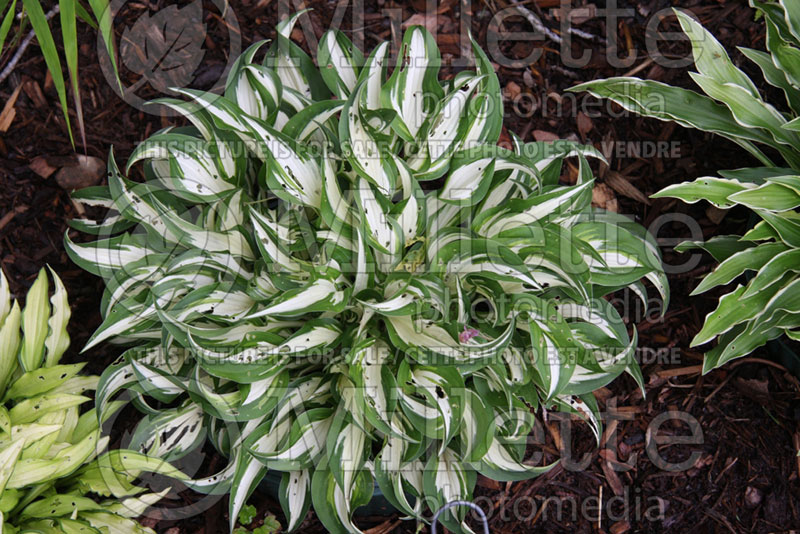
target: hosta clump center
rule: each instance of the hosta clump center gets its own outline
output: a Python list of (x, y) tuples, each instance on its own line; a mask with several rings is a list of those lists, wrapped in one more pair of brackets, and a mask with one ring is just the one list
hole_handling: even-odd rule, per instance
[[(288, 38), (295, 16), (283, 23), (263, 62), (255, 61), (262, 43), (249, 48), (231, 70), (224, 97), (184, 90), (189, 101), (161, 100), (186, 115), (193, 127), (160, 131), (137, 148), (127, 167), (144, 160), (145, 184), (129, 181), (110, 162), (109, 186), (78, 193), (81, 199), (111, 207), (113, 216), (102, 223), (76, 221), (83, 230), (124, 233), (86, 245), (67, 243), (74, 260), (108, 280), (103, 304), (104, 320), (89, 345), (108, 339), (137, 346), (103, 375), (98, 396), (104, 400), (126, 387), (172, 406), (142, 403), (149, 414), (134, 433), (137, 446), (173, 461), (201, 444), (206, 434), (231, 463), (215, 477), (191, 482), (201, 492), (231, 488), (230, 523), (268, 468), (284, 472), (280, 496), (291, 530), (299, 525), (310, 503), (331, 532), (357, 531), (351, 520), (353, 510), (370, 500), (375, 482), (396, 508), (417, 518), (451, 500), (471, 497), (477, 471), (501, 481), (532, 477), (546, 468), (523, 464), (526, 440), (540, 402), (573, 411), (599, 428), (592, 391), (625, 371), (642, 380), (632, 355), (636, 342), (603, 296), (626, 286), (644, 295), (643, 277), (651, 280), (666, 299), (667, 290), (656, 246), (643, 228), (618, 215), (590, 209), (592, 177), (585, 157), (600, 157), (592, 148), (569, 143), (524, 143), (515, 136), (513, 151), (498, 147), (502, 106), (498, 80), (485, 54), (473, 43), (476, 69), (439, 80), (440, 57), (432, 36), (419, 26), (406, 31), (395, 67), (387, 70), (389, 44), (383, 42), (365, 59), (339, 31), (326, 32), (317, 48), (317, 66)], [(579, 169), (575, 185), (559, 184), (565, 157), (576, 157)], [(461, 517), (449, 516), (446, 524), (459, 529)]]

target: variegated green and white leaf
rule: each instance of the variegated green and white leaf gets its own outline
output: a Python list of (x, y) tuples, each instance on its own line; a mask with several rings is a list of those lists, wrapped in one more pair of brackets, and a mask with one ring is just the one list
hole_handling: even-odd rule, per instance
[(317, 59), (322, 77), (330, 89), (339, 99), (346, 99), (355, 87), (360, 74), (360, 69), (364, 62), (363, 55), (341, 31), (335, 30), (327, 30), (320, 39), (317, 51)]
[(279, 495), (281, 506), (288, 521), (286, 528), (287, 532), (292, 532), (298, 527), (304, 519), (311, 503), (310, 491), (311, 485), (311, 474), (310, 470), (302, 470), (300, 471), (288, 471), (283, 474), (279, 491)]

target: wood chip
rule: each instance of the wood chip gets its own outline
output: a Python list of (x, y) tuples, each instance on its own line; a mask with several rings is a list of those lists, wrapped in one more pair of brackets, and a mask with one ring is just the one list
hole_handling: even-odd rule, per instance
[(761, 405), (769, 405), (771, 399), (767, 380), (738, 378), (733, 382), (736, 388), (747, 397)]
[(656, 372), (655, 375), (660, 378), (667, 378), (697, 374), (700, 374), (702, 371), (702, 365), (696, 365), (681, 368), (673, 369), (667, 369)]
[(616, 496), (621, 496), (624, 492), (624, 486), (618, 475), (609, 462), (603, 461), (601, 465), (603, 472), (609, 485)]
[(615, 193), (609, 186), (604, 183), (597, 183), (592, 191), (592, 204), (597, 207), (605, 209), (609, 211), (619, 212), (618, 202)]
[(489, 489), (496, 490), (500, 490), (501, 486), (499, 482), (489, 478), (482, 475), (478, 475), (476, 485), (482, 487)]
[(513, 142), (506, 128), (503, 127), (497, 143), (499, 147), (500, 146), (508, 150), (513, 150)]
[(291, 39), (299, 43), (305, 43), (305, 36), (303, 30), (299, 27), (295, 27), (292, 31), (290, 35)]
[(42, 156), (38, 156), (33, 159), (29, 165), (29, 168), (35, 173), (45, 179), (52, 175), (58, 168), (52, 166), (48, 163), (46, 158)]
[(763, 493), (757, 488), (752, 486), (748, 486), (745, 490), (744, 499), (746, 507), (750, 509), (756, 508), (761, 502), (763, 498)]
[(24, 92), (37, 108), (41, 108), (42, 109), (47, 108), (48, 104), (40, 85), (34, 80), (28, 79), (22, 84)]
[(583, 112), (584, 111), (579, 111), (576, 120), (579, 133), (584, 136), (593, 129), (593, 123), (590, 117)]
[(447, 53), (455, 55), (462, 53), (462, 40), (460, 34), (453, 34), (437, 33), (435, 37), (440, 50), (443, 54)]
[(613, 524), (610, 529), (610, 534), (624, 534), (630, 531), (631, 526), (629, 522), (622, 520), (624, 521), (619, 521)]
[[(597, 8), (595, 4), (589, 4), (582, 7), (567, 8), (567, 19), (574, 25), (579, 25), (597, 16)], [(553, 14), (556, 19), (560, 21), (564, 18), (562, 9), (553, 10)]]
[(11, 96), (3, 108), (2, 112), (0, 112), (0, 133), (4, 133), (7, 132), (16, 115), (15, 104), (22, 88), (22, 84), (19, 84), (13, 92)]
[(612, 436), (618, 427), (619, 419), (614, 418), (609, 421), (607, 425), (601, 438), (600, 446), (605, 447), (609, 440)]
[(362, 531), (366, 534), (388, 534), (389, 532), (393, 532), (400, 523), (403, 520), (391, 518), (378, 525), (369, 529)]
[(553, 438), (555, 446), (558, 451), (563, 451), (563, 441), (559, 429), (558, 423), (554, 422), (550, 422), (546, 424), (546, 427)]
[(635, 465), (635, 456), (633, 457), (633, 461), (623, 462), (618, 459), (614, 450), (607, 448), (599, 450), (598, 455), (606, 461), (604, 462), (609, 464), (611, 468), (616, 468), (616, 471), (621, 472), (630, 471)]
[(649, 206), (651, 203), (647, 196), (631, 183), (626, 177), (615, 171), (609, 171), (605, 178), (605, 182), (618, 193), (632, 199)]
[(0, 230), (2, 230), (6, 225), (10, 223), (17, 214), (27, 211), (28, 207), (26, 206), (17, 206), (14, 210), (7, 212), (0, 220)]
[(74, 199), (75, 198), (70, 197), (71, 202), (76, 212), (80, 218), (83, 218), (86, 214), (86, 210), (82, 204)]
[(402, 23), (401, 27), (405, 29), (411, 26), (418, 25), (425, 27), (430, 33), (435, 33), (438, 28), (438, 20), (436, 16), (427, 16), (421, 13), (416, 13)]
[(630, 77), (635, 75), (645, 69), (649, 66), (654, 62), (654, 58), (648, 58), (637, 66), (633, 68), (624, 74), (623, 77)]

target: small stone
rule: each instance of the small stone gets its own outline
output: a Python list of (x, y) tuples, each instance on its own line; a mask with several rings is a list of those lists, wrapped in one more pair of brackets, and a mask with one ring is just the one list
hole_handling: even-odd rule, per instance
[(763, 494), (761, 490), (752, 486), (748, 486), (745, 491), (744, 499), (746, 507), (752, 509), (757, 507), (761, 502), (763, 498)]
[(533, 76), (530, 72), (531, 71), (526, 70), (523, 74), (523, 81), (526, 86), (530, 88), (534, 88), (535, 82)]
[(55, 178), (58, 184), (65, 190), (74, 190), (83, 188), (94, 185), (100, 182), (105, 171), (106, 165), (101, 159), (94, 157), (82, 155), (77, 155), (77, 164), (62, 167), (56, 174)]
[(506, 85), (503, 91), (505, 98), (510, 101), (513, 101), (520, 95), (521, 91), (521, 87), (516, 83), (510, 80)]

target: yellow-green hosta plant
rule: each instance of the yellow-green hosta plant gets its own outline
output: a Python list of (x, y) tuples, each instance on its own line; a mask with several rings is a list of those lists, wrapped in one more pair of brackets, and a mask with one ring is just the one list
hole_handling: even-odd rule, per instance
[[(255, 60), (264, 43), (255, 44), (234, 64), (224, 96), (183, 90), (188, 100), (161, 100), (186, 116), (193, 126), (160, 131), (135, 150), (126, 168), (144, 161), (145, 183), (128, 180), (110, 159), (108, 186), (79, 192), (79, 200), (111, 208), (106, 221), (75, 221), (75, 226), (103, 237), (88, 244), (66, 243), (73, 261), (106, 279), (102, 324), (88, 345), (110, 340), (132, 346), (121, 361), (103, 373), (98, 390), (99, 412), (122, 389), (132, 390), (145, 416), (134, 434), (133, 447), (173, 460), (199, 447), (206, 436), (231, 462), (213, 477), (187, 482), (198, 491), (230, 492), (230, 524), (268, 469), (282, 473), (281, 500), (291, 531), (300, 525), (310, 504), (330, 532), (356, 532), (352, 512), (369, 501), (376, 486), (400, 512), (419, 519), (452, 499), (470, 499), (478, 472), (501, 481), (532, 477), (548, 468), (525, 463), (526, 441), (539, 406), (572, 411), (588, 421), (599, 438), (600, 424), (592, 391), (627, 371), (641, 383), (641, 373), (633, 355), (637, 343), (604, 296), (626, 287), (643, 296), (648, 278), (667, 300), (668, 291), (656, 244), (642, 227), (621, 216), (591, 210), (592, 175), (586, 157), (599, 157), (595, 150), (572, 143), (515, 143), (513, 151), (497, 146), (503, 120), (499, 83), (487, 56), (473, 43), (476, 69), (439, 79), (440, 55), (432, 36), (420, 26), (407, 29), (398, 59), (390, 69), (387, 42), (365, 57), (337, 30), (321, 37), (315, 64), (289, 37), (295, 17), (283, 22), (263, 61)], [(574, 186), (559, 183), (565, 157), (576, 157), (580, 173)], [(464, 516), (444, 520), (457, 531)]]
[[(692, 341), (693, 347), (717, 339), (717, 345), (705, 354), (704, 373), (744, 355), (782, 335), (800, 340), (800, 218), (800, 87), (800, 11), (796, 2), (784, 0), (779, 2), (751, 2), (766, 23), (766, 52), (745, 48), (739, 50), (760, 68), (766, 82), (782, 91), (786, 102), (768, 103), (750, 79), (733, 63), (720, 43), (694, 19), (684, 12), (676, 11), (684, 32), (690, 38), (697, 71), (689, 74), (706, 95), (653, 81), (630, 78), (614, 78), (581, 84), (572, 90), (586, 90), (597, 96), (611, 99), (633, 112), (721, 135), (737, 143), (762, 163), (762, 167), (720, 171), (722, 178), (707, 177), (667, 187), (653, 196), (678, 198), (690, 204), (703, 200), (724, 209), (740, 205), (750, 208), (760, 220), (745, 236), (716, 236), (705, 242), (685, 242), (675, 249), (680, 251), (699, 247), (709, 252), (720, 264), (692, 293), (699, 294), (734, 281), (748, 271), (755, 274), (750, 280), (721, 297), (716, 309), (708, 314), (701, 330)], [(779, 159), (773, 160), (759, 145), (770, 147)]]
[[(145, 489), (131, 485), (142, 470), (174, 476), (183, 476), (160, 460), (150, 458), (133, 451), (105, 451), (110, 437), (101, 435), (96, 410), (81, 411), (81, 407), (92, 399), (85, 394), (95, 388), (100, 377), (79, 374), (84, 364), (60, 364), (60, 359), (70, 343), (66, 328), (70, 313), (66, 290), (57, 275), (52, 271), (55, 290), (48, 302), (48, 280), (43, 268), (27, 295), (24, 310), (12, 301), (6, 277), (0, 272), (0, 459), (0, 533), (30, 532), (103, 534), (108, 532), (153, 533), (151, 529), (142, 527), (132, 519), (141, 515), (147, 507), (161, 499), (165, 492), (143, 494)], [(118, 402), (106, 411), (109, 416), (122, 404)]]

